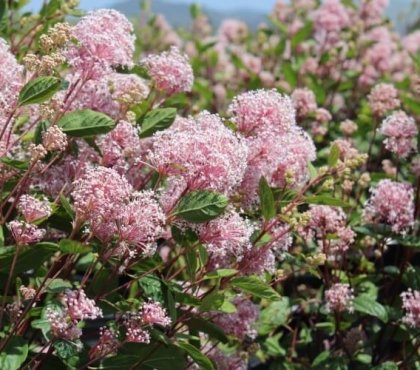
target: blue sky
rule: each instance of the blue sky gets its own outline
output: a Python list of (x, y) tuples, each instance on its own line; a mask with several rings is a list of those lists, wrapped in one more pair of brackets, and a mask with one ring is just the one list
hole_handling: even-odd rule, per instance
[[(276, 0), (257, 0), (259, 1), (251, 0), (166, 0), (164, 1), (175, 3), (199, 3), (203, 5), (209, 7), (216, 9), (224, 10), (229, 9), (244, 8), (253, 9), (261, 11), (269, 11), (272, 7)], [(80, 0), (81, 8), (87, 10), (95, 8), (105, 7), (114, 4), (119, 1), (125, 1), (123, 0)], [(43, 0), (29, 0), (29, 9), (35, 10), (41, 6)], [(139, 0), (130, 0), (133, 1), (139, 2)]]

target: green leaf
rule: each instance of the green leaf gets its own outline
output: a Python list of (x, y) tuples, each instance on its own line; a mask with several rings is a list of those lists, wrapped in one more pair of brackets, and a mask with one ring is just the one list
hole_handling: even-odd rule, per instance
[(104, 360), (101, 369), (109, 369), (126, 370), (130, 369), (159, 370), (184, 370), (186, 366), (184, 352), (174, 345), (164, 345), (160, 343), (153, 344), (130, 343), (126, 343), (119, 351), (118, 356), (111, 357)]
[[(20, 251), (18, 257), (15, 269), (15, 275), (38, 267), (45, 261), (58, 251), (58, 245), (53, 243), (44, 242), (31, 246), (20, 247)], [(0, 273), (8, 273), (10, 269), (16, 249), (16, 246), (0, 247)]]
[(26, 341), (21, 337), (14, 336), (10, 341), (6, 347), (0, 354), (0, 369), (5, 370), (16, 370), (21, 369), (21, 366), (25, 361), (28, 355), (28, 346)]
[(370, 315), (379, 319), (385, 323), (388, 321), (388, 314), (386, 308), (375, 300), (370, 299), (366, 296), (358, 296), (353, 301), (353, 306), (355, 311), (366, 314)]
[(401, 94), (401, 100), (408, 110), (417, 115), (419, 115), (420, 113), (420, 105), (418, 100), (414, 99), (408, 95), (406, 94)]
[(297, 73), (293, 68), (292, 63), (289, 61), (283, 61), (282, 68), (282, 72), (283, 70), (284, 77), (287, 83), (293, 88), (297, 85), (298, 77), (297, 78)]
[(50, 76), (42, 76), (30, 81), (24, 86), (20, 92), (18, 102), (20, 106), (24, 106), (30, 104), (39, 104), (44, 102), (50, 99), (55, 93), (61, 89), (61, 80), (58, 78)]
[(206, 334), (211, 338), (224, 343), (228, 343), (228, 339), (225, 333), (220, 327), (213, 323), (209, 321), (197, 316), (198, 317), (191, 317), (186, 323), (190, 329), (189, 330), (202, 332)]
[(294, 48), (307, 39), (311, 36), (313, 27), (312, 22), (306, 22), (304, 26), (297, 31), (293, 36), (291, 40), (291, 44), (292, 48)]
[(225, 209), (228, 203), (228, 198), (218, 193), (206, 190), (196, 190), (185, 195), (174, 210), (173, 216), (181, 217), (187, 221), (195, 223), (201, 223), (209, 221), (221, 215)]
[(203, 277), (203, 280), (213, 279), (227, 277), (235, 275), (238, 271), (239, 270), (233, 269), (221, 269), (210, 272)]
[(215, 310), (219, 309), (222, 305), (224, 301), (225, 297), (222, 293), (220, 293), (218, 289), (214, 289), (213, 291), (203, 298), (200, 306), (200, 310), (203, 311), (208, 311)]
[(123, 74), (134, 74), (144, 79), (150, 79), (150, 77), (148, 73), (146, 68), (140, 65), (135, 65), (135, 66), (130, 69), (131, 68), (123, 67), (119, 67), (117, 68), (117, 72)]
[(187, 251), (185, 255), (185, 259), (186, 263), (188, 277), (192, 280), (196, 277), (195, 276), (198, 264), (197, 254), (195, 249), (189, 246), (187, 246)]
[(54, 279), (48, 279), (46, 283), (46, 291), (49, 293), (58, 293), (66, 290), (67, 289), (71, 289), (72, 287), (71, 283), (62, 279), (58, 278)]
[(236, 277), (231, 280), (231, 284), (233, 287), (241, 289), (245, 292), (257, 297), (273, 301), (277, 300), (281, 297), (274, 289), (264, 282), (255, 276), (246, 276), (242, 277)]
[(318, 195), (316, 196), (308, 196), (304, 198), (305, 202), (309, 204), (314, 204), (327, 205), (337, 207), (348, 208), (352, 206), (348, 203), (339, 199), (332, 197), (328, 195)]
[(328, 166), (332, 168), (335, 167), (338, 161), (340, 154), (340, 150), (338, 145), (337, 144), (333, 144), (330, 150), (330, 152), (328, 158)]
[(4, 235), (3, 227), (4, 226), (0, 225), (0, 247), (3, 247), (4, 245), (5, 240)]
[(372, 370), (397, 370), (399, 369), (398, 365), (394, 362), (390, 361), (388, 361), (374, 367)]
[(60, 196), (60, 201), (63, 207), (66, 212), (70, 217), (70, 218), (74, 219), (74, 212), (70, 203), (66, 197), (61, 193), (60, 192), (59, 198)]
[(58, 122), (58, 126), (67, 134), (71, 136), (83, 137), (106, 133), (112, 130), (116, 124), (113, 119), (106, 115), (105, 114), (88, 109), (84, 109), (82, 110), (78, 110), (65, 114)]
[(273, 192), (268, 183), (266, 179), (262, 175), (259, 182), (259, 196), (261, 209), (264, 219), (268, 221), (274, 218), (276, 214), (276, 210)]
[(176, 117), (177, 112), (175, 108), (161, 108), (148, 112), (140, 121), (136, 122), (141, 125), (140, 137), (144, 138), (152, 136), (155, 132), (164, 130), (171, 126), (174, 121)]
[(208, 357), (207, 357), (198, 349), (194, 346), (186, 342), (178, 342), (178, 346), (187, 352), (197, 365), (199, 365), (201, 369), (208, 370), (215, 370), (215, 368), (213, 364)]
[(72, 240), (66, 239), (62, 239), (59, 243), (59, 247), (60, 251), (66, 254), (84, 254), (88, 253), (92, 251), (92, 248), (88, 245), (83, 244), (80, 242)]
[(49, 122), (47, 121), (42, 121), (36, 126), (34, 134), (34, 143), (37, 144), (41, 144), (42, 142), (42, 136), (44, 132), (46, 132), (49, 126)]
[(278, 301), (271, 302), (269, 306), (262, 310), (260, 315), (258, 329), (258, 333), (261, 335), (266, 335), (277, 328), (287, 323), (287, 320), (291, 312), (289, 301), (289, 298), (283, 297)]
[(29, 167), (29, 162), (27, 161), (25, 161), (13, 159), (9, 157), (1, 157), (0, 160), (2, 163), (13, 168), (20, 170), (27, 170)]
[(1, 21), (6, 13), (7, 7), (6, 0), (0, 0), (0, 21)]

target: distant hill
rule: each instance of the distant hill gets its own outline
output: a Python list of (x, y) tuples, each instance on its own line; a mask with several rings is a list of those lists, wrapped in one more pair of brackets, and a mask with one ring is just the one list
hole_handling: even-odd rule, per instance
[[(389, 6), (387, 10), (388, 17), (394, 21), (399, 32), (404, 33), (409, 26), (417, 21), (420, 17), (420, 0), (389, 0)], [(204, 12), (208, 15), (213, 26), (217, 27), (225, 18), (233, 18), (240, 19), (246, 22), (253, 30), (262, 22), (267, 20), (265, 13), (246, 9), (238, 9), (227, 11), (221, 11), (217, 10), (217, 3), (213, 8), (203, 7)], [(176, 27), (188, 27), (191, 23), (191, 19), (188, 5), (184, 3), (167, 2), (164, 0), (152, 0), (151, 3), (153, 12), (163, 14), (172, 25)], [(140, 14), (140, 0), (127, 0), (124, 2), (119, 2), (112, 7), (132, 18)], [(410, 7), (414, 3), (418, 3), (415, 8)], [(218, 2), (223, 0), (214, 0)]]

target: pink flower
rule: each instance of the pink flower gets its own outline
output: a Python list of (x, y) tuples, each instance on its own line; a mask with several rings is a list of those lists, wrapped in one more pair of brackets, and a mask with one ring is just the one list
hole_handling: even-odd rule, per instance
[(370, 190), (371, 195), (369, 200), (365, 204), (363, 215), (363, 220), (368, 223), (376, 224), (383, 223), (391, 226), (393, 231), (397, 233), (404, 233), (406, 230), (414, 225), (414, 192), (411, 186), (407, 184), (399, 183), (386, 179), (380, 181), (376, 187)]
[(80, 20), (74, 27), (72, 31), (73, 36), (77, 39), (77, 43), (69, 45), (65, 53), (70, 65), (81, 75), (86, 79), (98, 79), (111, 70), (111, 67), (124, 66), (131, 67), (133, 63), (134, 44), (135, 38), (133, 34), (133, 26), (124, 15), (114, 10), (108, 9), (101, 9), (89, 13)]
[(126, 341), (129, 342), (139, 343), (143, 343), (147, 344), (150, 343), (150, 336), (149, 332), (143, 329), (139, 326), (135, 320), (131, 320), (126, 323)]
[(156, 88), (164, 92), (169, 95), (182, 92), (189, 92), (192, 88), (194, 78), (192, 69), (187, 55), (182, 55), (177, 47), (173, 46), (169, 50), (156, 55), (150, 55), (142, 59), (141, 62), (146, 68), (154, 83)]
[(344, 28), (349, 26), (351, 19), (348, 10), (342, 5), (340, 0), (325, 0), (322, 4), (313, 14), (313, 18), (315, 31), (320, 32), (318, 31), (334, 32), (339, 31)]
[(400, 106), (400, 101), (398, 97), (398, 92), (393, 85), (389, 84), (382, 83), (375, 86), (372, 90), (368, 97), (369, 103), (372, 110), (375, 115), (379, 116), (383, 116), (387, 112), (395, 109)]
[(352, 305), (352, 300), (354, 299), (353, 290), (349, 284), (336, 283), (329, 289), (325, 291), (325, 296), (327, 303), (326, 307), (329, 312), (335, 311), (336, 312), (340, 312), (347, 311), (351, 313), (355, 310)]
[(225, 19), (221, 24), (218, 31), (218, 35), (222, 42), (227, 43), (236, 43), (241, 41), (247, 37), (248, 33), (248, 28), (245, 22), (235, 19)]
[(52, 211), (51, 207), (47, 199), (39, 200), (30, 195), (24, 194), (19, 199), (17, 206), (17, 208), (23, 216), (28, 223), (32, 223), (43, 218), (47, 218), (51, 215)]
[(381, 19), (384, 17), (384, 13), (388, 5), (389, 0), (363, 0), (359, 10), (360, 16), (369, 26), (374, 25), (380, 23)]
[(295, 111), (289, 97), (281, 95), (275, 90), (256, 90), (247, 92), (235, 97), (228, 109), (228, 113), (232, 116), (234, 122), (241, 133), (246, 136), (251, 136), (258, 135), (265, 132), (282, 134), (288, 131), (290, 127), (295, 124)]
[(46, 317), (49, 322), (51, 328), (51, 332), (54, 337), (67, 340), (73, 341), (77, 339), (82, 335), (82, 331), (68, 316), (66, 311), (55, 309), (48, 307), (46, 313)]
[(420, 328), (420, 291), (416, 290), (409, 289), (409, 290), (401, 294), (402, 302), (402, 306), (406, 313), (403, 320), (406, 324), (414, 328)]
[(19, 288), (19, 290), (25, 300), (31, 300), (35, 297), (36, 293), (36, 290), (33, 288), (27, 287), (23, 285)]
[[(307, 240), (315, 239), (322, 250), (328, 257), (336, 258), (341, 256), (343, 252), (347, 251), (349, 247), (354, 241), (356, 235), (346, 224), (347, 220), (346, 216), (342, 209), (334, 207), (322, 205), (312, 205), (309, 210), (309, 221), (305, 226), (300, 228), (299, 232)], [(328, 238), (332, 235), (335, 235), (335, 238)]]
[(379, 130), (386, 138), (384, 142), (387, 149), (402, 158), (407, 157), (411, 152), (416, 151), (415, 139), (418, 132), (417, 126), (415, 120), (402, 111), (397, 111), (383, 121)]
[(216, 365), (218, 370), (246, 370), (248, 367), (247, 360), (239, 355), (238, 353), (234, 353), (226, 354), (216, 347), (212, 348), (208, 354), (208, 356)]
[(203, 112), (195, 119), (178, 119), (170, 129), (154, 134), (153, 146), (148, 155), (150, 163), (162, 174), (172, 176), (178, 176), (182, 178), (189, 190), (196, 189), (208, 189), (230, 194), (241, 182), (246, 167), (247, 149), (245, 142), (237, 135), (225, 126), (219, 116)]
[(350, 136), (357, 131), (358, 127), (356, 123), (348, 119), (343, 121), (340, 124), (340, 130), (344, 135), (349, 136)]
[(82, 177), (74, 182), (74, 188), (72, 194), (77, 217), (80, 220), (85, 220), (89, 222), (95, 235), (102, 240), (107, 240), (115, 234), (116, 230), (116, 226), (115, 221), (121, 210), (129, 199), (132, 189), (128, 181), (114, 170), (103, 167), (89, 168)]
[(149, 256), (153, 255), (156, 249), (156, 241), (162, 234), (164, 230), (163, 227), (165, 223), (165, 216), (159, 204), (155, 199), (153, 191), (136, 192), (133, 200), (121, 208), (120, 213), (117, 215), (118, 235), (120, 243), (126, 245), (128, 249), (135, 248), (130, 255), (141, 253), (142, 256)]
[(292, 101), (296, 111), (298, 117), (303, 118), (307, 117), (310, 114), (315, 112), (317, 108), (316, 98), (313, 92), (307, 88), (299, 88), (294, 90), (291, 96)]
[(37, 226), (21, 221), (14, 220), (8, 223), (7, 226), (16, 242), (17, 245), (24, 245), (36, 243), (43, 239), (46, 233), (46, 230), (37, 228)]
[(45, 148), (49, 151), (64, 151), (67, 146), (67, 136), (58, 126), (54, 125), (48, 128), (46, 132), (43, 133), (42, 138), (42, 143)]
[(148, 302), (144, 303), (140, 311), (140, 314), (142, 322), (147, 325), (159, 325), (165, 327), (171, 325), (171, 319), (167, 315), (166, 311), (159, 302)]
[(80, 320), (84, 320), (88, 319), (92, 320), (102, 316), (102, 310), (96, 306), (95, 300), (88, 298), (83, 290), (66, 290), (65, 292), (64, 299), (63, 299), (67, 309), (67, 313), (73, 321)]
[(417, 30), (405, 36), (402, 41), (403, 45), (408, 52), (413, 54), (417, 53), (420, 49), (420, 30)]
[(226, 267), (242, 260), (247, 249), (251, 248), (250, 238), (254, 230), (249, 221), (242, 218), (234, 209), (228, 209), (223, 216), (204, 224), (197, 226), (197, 232), (200, 242), (204, 244), (208, 251), (212, 264), (215, 268)]
[(256, 337), (256, 331), (253, 327), (259, 316), (259, 307), (248, 299), (241, 296), (236, 296), (232, 302), (236, 307), (237, 311), (234, 313), (217, 313), (213, 320), (217, 325), (224, 329), (225, 333), (232, 335), (242, 340), (249, 336), (252, 339)]
[(89, 351), (89, 356), (91, 359), (100, 357), (104, 357), (108, 355), (115, 354), (120, 346), (120, 342), (118, 339), (118, 334), (115, 330), (105, 327), (100, 328), (99, 339), (95, 346)]

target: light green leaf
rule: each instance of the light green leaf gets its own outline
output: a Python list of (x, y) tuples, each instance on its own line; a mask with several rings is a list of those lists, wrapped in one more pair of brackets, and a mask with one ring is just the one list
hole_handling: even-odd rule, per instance
[(280, 295), (270, 286), (255, 276), (245, 276), (243, 277), (236, 277), (231, 280), (231, 285), (236, 288), (238, 288), (245, 292), (257, 297), (273, 301), (280, 299)]
[(239, 270), (233, 269), (218, 269), (220, 270), (216, 270), (209, 273), (204, 276), (203, 280), (220, 278), (227, 277), (235, 275), (238, 271)]
[(88, 245), (83, 244), (80, 242), (72, 240), (66, 239), (62, 239), (59, 243), (59, 247), (60, 251), (66, 254), (84, 254), (88, 253), (92, 251), (92, 248)]
[(50, 76), (42, 76), (30, 81), (24, 86), (20, 92), (18, 102), (20, 106), (24, 106), (30, 104), (39, 104), (44, 102), (50, 99), (55, 93), (61, 89), (61, 80), (58, 78)]
[(326, 205), (337, 207), (348, 208), (352, 206), (348, 203), (339, 199), (332, 197), (328, 195), (318, 195), (316, 196), (308, 196), (304, 198), (305, 202), (309, 204), (313, 204)]
[(333, 144), (330, 150), (330, 152), (328, 158), (328, 166), (332, 168), (336, 166), (340, 155), (340, 150), (338, 145), (337, 144)]
[(112, 130), (116, 124), (113, 119), (106, 115), (105, 114), (88, 109), (78, 110), (65, 114), (58, 122), (58, 126), (67, 134), (71, 136), (83, 137), (106, 133)]
[(311, 36), (313, 27), (312, 22), (306, 22), (304, 26), (297, 31), (293, 36), (291, 40), (291, 44), (293, 48), (294, 48), (307, 39)]
[(262, 310), (260, 315), (258, 327), (258, 333), (261, 335), (267, 335), (272, 331), (287, 323), (287, 320), (291, 312), (288, 298), (283, 297), (278, 301), (271, 302), (269, 306)]
[(6, 347), (0, 354), (0, 369), (5, 370), (16, 370), (21, 369), (21, 366), (25, 361), (28, 355), (28, 346), (26, 341), (21, 337), (14, 336), (10, 341)]

